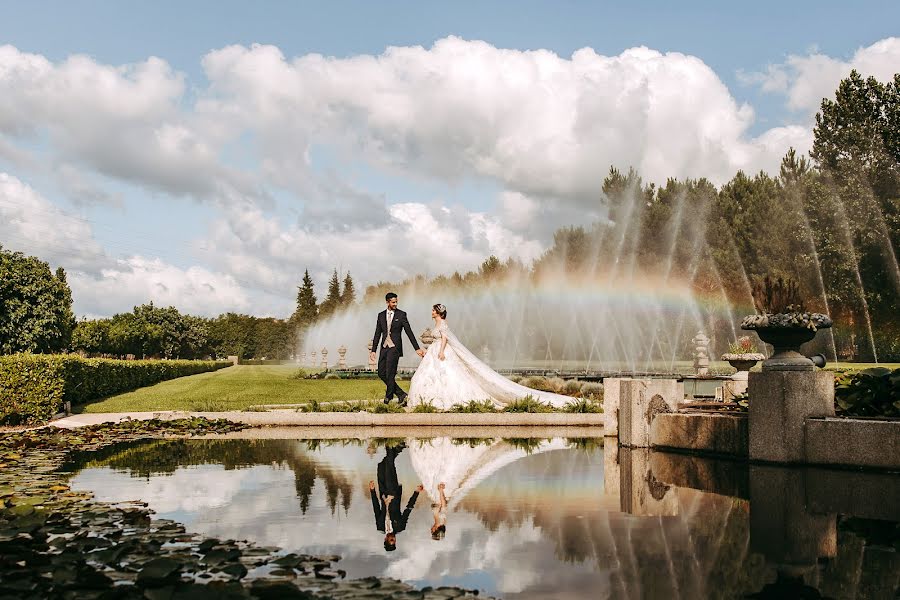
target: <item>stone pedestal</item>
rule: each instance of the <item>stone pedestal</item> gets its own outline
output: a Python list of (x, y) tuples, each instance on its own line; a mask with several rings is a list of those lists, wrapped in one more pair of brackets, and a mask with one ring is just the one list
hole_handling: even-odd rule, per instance
[(604, 437), (617, 437), (618, 433), (619, 405), (620, 401), (621, 383), (625, 381), (630, 381), (630, 378), (605, 378), (603, 381), (604, 391), (603, 402), (604, 414), (604, 427), (603, 431)]
[(806, 427), (805, 420), (809, 417), (834, 416), (834, 379), (832, 373), (821, 371), (763, 371), (749, 375), (749, 457), (751, 461), (762, 461), (784, 463), (806, 463)]
[(373, 350), (373, 346), (371, 341), (367, 342), (367, 346), (368, 354), (367, 352), (368, 359), (367, 366), (367, 370), (372, 371), (376, 371), (376, 358), (372, 354)]
[(618, 436), (620, 446), (649, 448), (651, 444), (650, 427), (653, 418), (656, 414), (676, 411), (678, 402), (684, 397), (683, 384), (673, 379), (633, 379), (620, 382), (620, 397), (618, 413)]

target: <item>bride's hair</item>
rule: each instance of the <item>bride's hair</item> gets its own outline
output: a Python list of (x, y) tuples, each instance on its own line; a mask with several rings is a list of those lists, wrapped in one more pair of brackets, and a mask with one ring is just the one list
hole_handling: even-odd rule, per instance
[(447, 309), (443, 304), (440, 303), (433, 305), (433, 310), (440, 315), (442, 319), (446, 319), (447, 315)]

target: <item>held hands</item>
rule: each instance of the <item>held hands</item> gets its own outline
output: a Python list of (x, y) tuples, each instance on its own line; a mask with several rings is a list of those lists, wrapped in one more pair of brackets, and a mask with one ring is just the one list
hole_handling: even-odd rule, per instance
[(423, 492), (424, 490), (424, 486), (421, 484), (420, 484), (416, 486), (416, 491), (419, 492)]
[(425, 355), (425, 350), (424, 350), (420, 348), (420, 349), (416, 351), (416, 354), (420, 357), (424, 357)]

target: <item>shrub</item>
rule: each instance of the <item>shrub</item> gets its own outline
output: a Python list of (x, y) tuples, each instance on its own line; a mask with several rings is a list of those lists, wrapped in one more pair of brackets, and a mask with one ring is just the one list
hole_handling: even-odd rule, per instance
[(574, 396), (580, 393), (584, 384), (576, 379), (575, 379), (565, 381), (560, 392), (566, 395)]
[(523, 377), (516, 375), (511, 375), (507, 378), (511, 381), (515, 383), (521, 383), (523, 379)]
[(530, 376), (521, 381), (521, 385), (529, 388), (534, 389), (541, 391), (552, 391), (549, 386), (547, 378), (540, 376)]
[(457, 413), (492, 413), (497, 412), (490, 400), (471, 400), (467, 403), (459, 403), (452, 405), (448, 412)]
[(334, 373), (326, 373), (323, 379), (328, 380), (330, 380), (341, 379), (341, 378), (338, 374)]
[(47, 420), (62, 408), (65, 402), (79, 404), (179, 377), (212, 371), (232, 365), (226, 362), (166, 360), (135, 360), (87, 359), (74, 355), (50, 355), (17, 354), (0, 357), (0, 424), (40, 423)]
[(837, 380), (835, 388), (836, 412), (849, 416), (879, 416), (900, 417), (900, 368), (892, 370), (882, 367), (877, 367), (841, 374)]
[(369, 411), (376, 414), (395, 413), (405, 413), (405, 409), (400, 404), (392, 402), (386, 404), (383, 402), (374, 402)]
[(413, 408), (412, 413), (436, 413), (440, 411), (435, 407), (431, 401), (423, 401), (422, 403), (418, 404)]
[(585, 398), (591, 398), (601, 403), (603, 399), (603, 386), (601, 383), (591, 382), (586, 382), (582, 385), (581, 396)]
[(603, 409), (601, 404), (588, 398), (574, 398), (563, 407), (563, 412), (572, 413), (602, 413)]
[(543, 413), (552, 412), (553, 408), (548, 404), (543, 403), (529, 395), (515, 400), (504, 407), (503, 411), (510, 413)]

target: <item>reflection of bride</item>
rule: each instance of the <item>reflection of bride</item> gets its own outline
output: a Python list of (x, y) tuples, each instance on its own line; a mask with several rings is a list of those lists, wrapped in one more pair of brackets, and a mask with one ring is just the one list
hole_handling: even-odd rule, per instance
[(411, 463), (427, 494), (435, 505), (435, 523), (432, 527), (433, 535), (437, 525), (443, 525), (445, 531), (447, 511), (453, 508), (473, 489), (481, 482), (500, 469), (526, 456), (566, 447), (565, 440), (542, 441), (528, 451), (501, 440), (488, 440), (483, 444), (474, 447), (456, 444), (449, 437), (431, 439), (411, 440), (408, 444)]
[(410, 408), (422, 403), (430, 403), (437, 409), (449, 409), (453, 404), (487, 400), (499, 408), (516, 400), (529, 396), (555, 407), (563, 407), (571, 398), (558, 394), (531, 389), (511, 381), (490, 368), (465, 347), (450, 330), (446, 322), (447, 310), (443, 304), (435, 304), (432, 311), (435, 327), (432, 332), (434, 340), (415, 372), (410, 385), (408, 404)]

